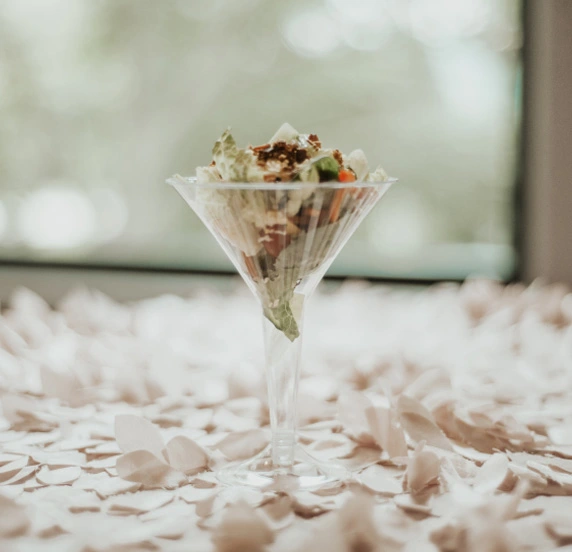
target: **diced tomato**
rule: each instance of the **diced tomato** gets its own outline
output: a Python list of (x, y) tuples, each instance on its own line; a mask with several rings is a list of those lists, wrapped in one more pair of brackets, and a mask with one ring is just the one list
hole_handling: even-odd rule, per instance
[(264, 238), (263, 245), (269, 255), (275, 258), (279, 255), (281, 251), (287, 247), (291, 243), (292, 236), (287, 233), (287, 225), (272, 225), (267, 227), (259, 234)]
[(339, 171), (338, 178), (339, 182), (353, 182), (357, 179), (356, 178), (353, 172), (349, 170), (344, 169)]

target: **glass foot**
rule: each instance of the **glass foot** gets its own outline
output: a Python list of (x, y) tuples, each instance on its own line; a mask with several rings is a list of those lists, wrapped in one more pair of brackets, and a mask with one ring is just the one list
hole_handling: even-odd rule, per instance
[(321, 461), (316, 459), (306, 452), (299, 445), (295, 445), (293, 465), (287, 467), (276, 464), (272, 457), (271, 446), (267, 448), (252, 459), (223, 468), (217, 472), (218, 479), (223, 483), (229, 485), (239, 485), (271, 491), (315, 490), (326, 487), (334, 487), (341, 484), (350, 479), (351, 473), (342, 466)]

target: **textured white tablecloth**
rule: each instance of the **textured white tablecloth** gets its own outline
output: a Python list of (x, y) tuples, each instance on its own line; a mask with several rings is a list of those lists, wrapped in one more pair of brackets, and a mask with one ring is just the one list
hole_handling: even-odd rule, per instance
[(0, 318), (0, 551), (196, 551), (319, 550), (326, 552), (467, 550), (472, 551), (552, 550), (572, 542), (572, 296), (560, 287), (504, 288), (485, 282), (472, 282), (463, 287), (441, 286), (425, 291), (404, 291), (353, 283), (314, 298), (308, 313), (299, 409), (300, 439), (315, 456), (334, 459), (355, 471), (355, 482), (313, 494), (289, 489), (276, 493), (219, 487), (210, 469), (257, 452), (268, 440), (259, 312), (251, 296), (241, 286), (235, 294), (223, 295), (204, 289), (188, 300), (166, 295), (124, 307), (95, 292), (75, 291), (53, 310), (31, 291), (19, 290)]

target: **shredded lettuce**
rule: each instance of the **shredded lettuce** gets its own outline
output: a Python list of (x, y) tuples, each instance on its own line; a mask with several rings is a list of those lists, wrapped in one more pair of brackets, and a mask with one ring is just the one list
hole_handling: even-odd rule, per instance
[(368, 174), (365, 180), (367, 182), (383, 182), (387, 180), (388, 176), (384, 169), (382, 167), (378, 167), (376, 170)]

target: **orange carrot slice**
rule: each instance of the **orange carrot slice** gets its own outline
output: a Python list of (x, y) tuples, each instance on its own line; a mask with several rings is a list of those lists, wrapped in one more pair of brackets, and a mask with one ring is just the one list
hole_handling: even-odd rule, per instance
[(330, 214), (329, 219), (331, 223), (335, 222), (338, 220), (343, 199), (348, 190), (347, 188), (337, 189), (336, 191), (330, 207)]
[(247, 255), (243, 252), (242, 254), (244, 259), (245, 265), (249, 273), (254, 280), (258, 280), (258, 271), (253, 257)]
[(353, 182), (357, 179), (356, 178), (353, 172), (349, 170), (344, 169), (339, 171), (338, 178), (339, 182)]

